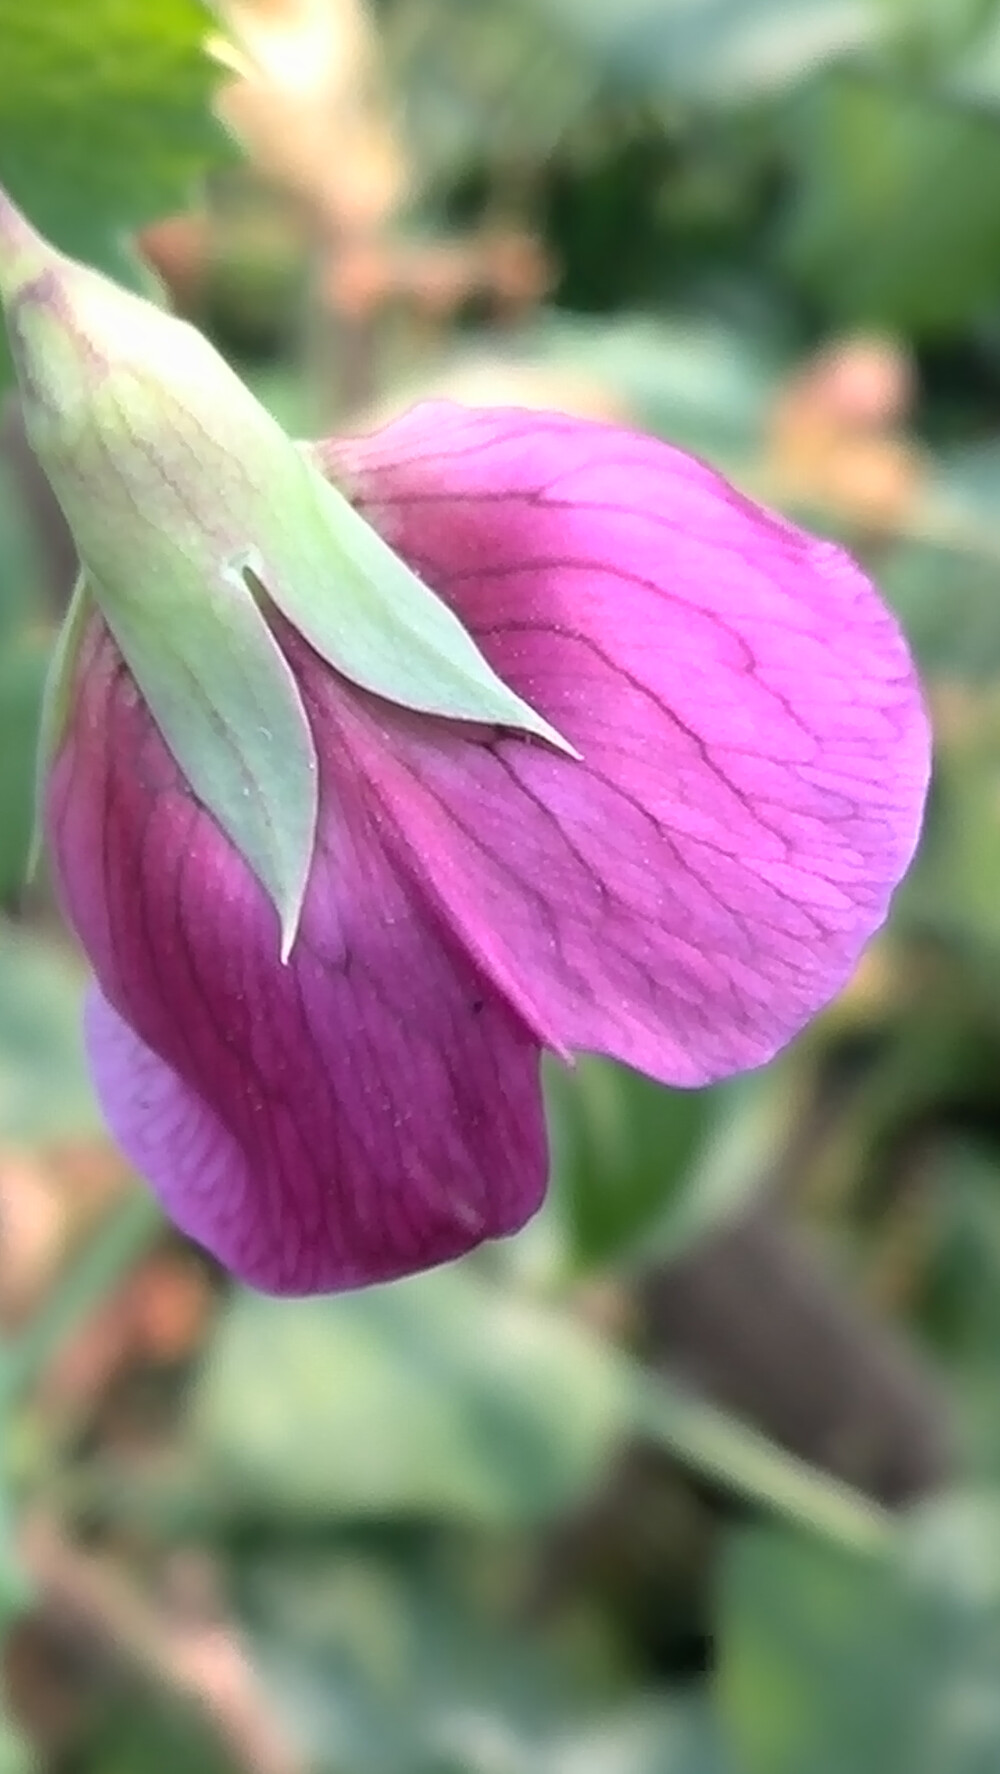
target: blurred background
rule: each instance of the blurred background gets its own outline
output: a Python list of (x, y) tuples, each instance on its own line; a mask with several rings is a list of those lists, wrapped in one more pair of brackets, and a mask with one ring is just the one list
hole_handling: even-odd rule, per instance
[[(73, 580), (72, 548), (30, 459), (9, 390), (0, 436), (0, 1774), (607, 1774), (997, 1774), (1000, 1754), (1000, 7), (996, 0), (237, 0), (222, 9), (223, 62), (202, 62), (196, 0), (0, 0), (0, 176), (64, 246), (136, 278), (129, 234), (180, 310), (203, 326), (290, 429), (304, 434), (370, 422), (428, 392), (616, 418), (700, 452), (750, 492), (848, 543), (883, 585), (917, 649), (936, 725), (937, 773), (924, 842), (891, 921), (842, 997), (777, 1064), (722, 1089), (676, 1094), (593, 1060), (548, 1081), (555, 1177), (545, 1212), (518, 1238), (450, 1270), (350, 1297), (285, 1305), (245, 1295), (169, 1230), (103, 1136), (82, 1064), (78, 1022), (83, 973), (42, 882), (25, 892), (36, 723), (45, 662)], [(211, 94), (243, 153), (210, 120)]]

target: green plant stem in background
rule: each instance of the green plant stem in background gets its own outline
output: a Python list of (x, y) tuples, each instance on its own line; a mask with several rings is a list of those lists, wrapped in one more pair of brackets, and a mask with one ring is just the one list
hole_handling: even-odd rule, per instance
[(750, 1428), (659, 1377), (646, 1379), (641, 1376), (635, 1382), (637, 1427), (690, 1469), (766, 1512), (807, 1530), (818, 1538), (846, 1551), (875, 1556), (885, 1556), (890, 1548), (892, 1516), (861, 1494), (793, 1458)]

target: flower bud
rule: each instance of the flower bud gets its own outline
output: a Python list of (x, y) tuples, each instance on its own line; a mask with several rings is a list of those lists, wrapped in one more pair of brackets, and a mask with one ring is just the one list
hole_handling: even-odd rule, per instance
[[(0, 287), (30, 442), (67, 518), (81, 560), (80, 600), (96, 602), (174, 757), (194, 789), (265, 885), (281, 918), (285, 953), (293, 940), (312, 856), (316, 821), (316, 750), (297, 685), (272, 631), (277, 610), (329, 664), (358, 685), (412, 710), (513, 729), (571, 751), (559, 734), (496, 676), (457, 618), (403, 563), (280, 427), (198, 331), (52, 249), (0, 195)], [(48, 743), (57, 735), (60, 686), (49, 693)]]

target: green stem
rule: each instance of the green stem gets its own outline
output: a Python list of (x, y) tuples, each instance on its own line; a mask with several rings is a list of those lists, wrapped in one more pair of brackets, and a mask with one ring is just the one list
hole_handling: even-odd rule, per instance
[(755, 1431), (661, 1377), (638, 1374), (636, 1412), (643, 1432), (690, 1468), (753, 1505), (804, 1528), (844, 1550), (878, 1557), (886, 1551), (893, 1517), (863, 1494), (796, 1459)]

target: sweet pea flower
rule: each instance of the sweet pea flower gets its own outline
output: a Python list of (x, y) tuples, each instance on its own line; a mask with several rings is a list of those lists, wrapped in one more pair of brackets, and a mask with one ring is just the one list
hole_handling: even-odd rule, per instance
[[(148, 667), (99, 570), (70, 622), (48, 726), (44, 828), (63, 907), (95, 973), (85, 1028), (97, 1094), (114, 1137), (179, 1226), (253, 1287), (285, 1295), (351, 1288), (424, 1270), (521, 1227), (542, 1201), (548, 1171), (539, 1061), (581, 1050), (608, 1055), (673, 1086), (695, 1087), (765, 1063), (842, 987), (887, 908), (917, 840), (928, 775), (928, 728), (906, 645), (870, 583), (847, 555), (750, 502), (705, 464), (658, 440), (556, 414), (422, 405), (372, 435), (325, 440), (298, 453), (446, 607), (521, 715), (485, 719), (384, 690), (333, 664), (269, 588), (281, 580), (270, 530), (275, 488), (236, 429), (215, 438), (247, 486), (238, 535), (225, 529), (239, 502), (204, 441), (212, 416), (182, 408), (193, 466), (179, 547), (245, 548), (249, 584), (314, 746), (315, 814), (301, 894), (289, 919), (206, 775), (193, 784), (182, 732), (143, 681)], [(177, 393), (138, 429), (146, 482), (129, 481), (136, 598), (166, 523), (153, 479), (179, 473)], [(9, 323), (25, 395), (51, 412), (25, 319), (38, 301), (76, 338), (83, 323), (26, 257), (7, 283)], [(103, 538), (88, 529), (40, 423), (35, 443), (90, 565)], [(73, 408), (75, 463), (99, 418), (100, 402), (85, 385)], [(107, 341), (99, 383), (128, 405)], [(88, 468), (97, 526), (111, 481)]]

